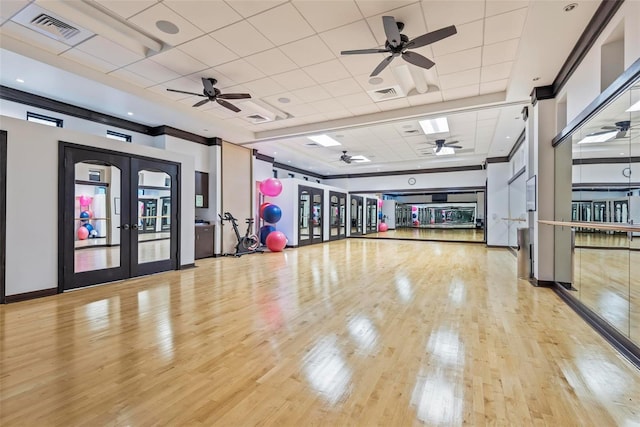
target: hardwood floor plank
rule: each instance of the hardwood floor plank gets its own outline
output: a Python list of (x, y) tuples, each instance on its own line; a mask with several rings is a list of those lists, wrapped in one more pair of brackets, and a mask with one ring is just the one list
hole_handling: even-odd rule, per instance
[(306, 425), (408, 426), (413, 425), (544, 425), (581, 426), (632, 425), (639, 422), (640, 374), (549, 289), (535, 287), (516, 279), (516, 260), (508, 251), (475, 244), (351, 239), (275, 253), (199, 260), (196, 269), (174, 271), (0, 307), (0, 424), (49, 426), (92, 425)]

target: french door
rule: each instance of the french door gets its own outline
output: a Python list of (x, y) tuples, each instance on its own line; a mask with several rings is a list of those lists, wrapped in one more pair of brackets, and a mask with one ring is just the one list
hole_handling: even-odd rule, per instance
[(351, 205), (350, 209), (351, 219), (351, 223), (350, 236), (362, 235), (363, 233), (364, 221), (363, 216), (363, 198), (360, 196), (351, 196)]
[(298, 197), (298, 211), (299, 215), (298, 224), (299, 224), (298, 231), (298, 244), (301, 246), (323, 242), (323, 190), (311, 187), (299, 186)]
[(330, 191), (330, 227), (329, 240), (338, 240), (346, 237), (346, 194)]
[(127, 154), (85, 147), (61, 142), (60, 149), (59, 196), (60, 206), (59, 219), (59, 291), (66, 290), (174, 269), (179, 265), (179, 229), (178, 225), (179, 165), (166, 161), (131, 156)]

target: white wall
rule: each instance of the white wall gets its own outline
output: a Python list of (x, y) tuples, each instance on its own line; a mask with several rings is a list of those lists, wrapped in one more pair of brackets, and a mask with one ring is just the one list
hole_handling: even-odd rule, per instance
[(637, 181), (636, 177), (640, 177), (640, 163), (616, 163), (612, 164), (597, 164), (573, 165), (572, 172), (573, 172), (572, 183), (622, 183), (629, 182), (629, 178), (624, 177), (622, 174), (623, 169), (630, 167), (632, 172), (631, 175), (634, 181)]
[(487, 168), (487, 217), (485, 220), (487, 245), (494, 246), (508, 246), (509, 242), (509, 223), (502, 218), (509, 218), (509, 190), (508, 181), (511, 175), (509, 163), (506, 162), (502, 163), (488, 163)]
[[(528, 220), (528, 217), (526, 207), (526, 184), (527, 176), (525, 172), (508, 185), (509, 200), (509, 213), (508, 217), (512, 219), (519, 219)], [(512, 247), (517, 247), (517, 228), (528, 228), (528, 221), (523, 222), (513, 221), (509, 221), (508, 226), (509, 230), (508, 245)]]
[[(484, 187), (487, 175), (485, 170), (476, 170), (472, 171), (450, 172), (418, 174), (409, 174), (382, 176), (376, 177), (326, 179), (324, 183), (338, 187), (344, 188), (352, 193), (365, 192), (379, 192), (381, 193), (392, 190), (418, 191), (422, 189), (450, 188), (469, 187)], [(416, 182), (413, 186), (408, 183), (409, 178), (415, 178)]]
[[(58, 140), (182, 163), (182, 176), (194, 176), (194, 158), (182, 154), (113, 140), (62, 128), (56, 128), (2, 116), (1, 129), (8, 131), (7, 211), (6, 295), (12, 295), (44, 289), (54, 288), (58, 286), (57, 254), (58, 250)], [(194, 230), (192, 221), (181, 221), (181, 264), (191, 264), (194, 260)], [(181, 218), (194, 218), (194, 179), (181, 179)], [(34, 209), (34, 199), (38, 205)]]

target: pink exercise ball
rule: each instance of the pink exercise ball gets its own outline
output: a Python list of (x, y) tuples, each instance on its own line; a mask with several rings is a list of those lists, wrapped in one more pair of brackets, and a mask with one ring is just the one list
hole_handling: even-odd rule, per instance
[(88, 228), (82, 226), (78, 228), (77, 232), (77, 236), (79, 240), (84, 240), (88, 238), (90, 232), (89, 232)]
[(266, 196), (275, 197), (279, 195), (282, 191), (282, 183), (278, 179), (274, 178), (268, 178), (260, 183), (260, 192)]
[(412, 212), (418, 211), (418, 207), (416, 206), (412, 206), (411, 208)]
[(84, 207), (85, 206), (89, 206), (91, 203), (92, 199), (90, 196), (82, 195), (80, 196), (79, 197), (79, 202), (80, 206)]
[(419, 220), (414, 220), (413, 223), (414, 226), (419, 226), (420, 224)]
[(380, 223), (378, 227), (378, 230), (381, 232), (386, 232), (388, 229), (388, 225), (385, 223)]
[(285, 247), (287, 243), (287, 239), (285, 234), (279, 231), (274, 231), (269, 233), (266, 239), (266, 245), (270, 251), (275, 252), (281, 252)]

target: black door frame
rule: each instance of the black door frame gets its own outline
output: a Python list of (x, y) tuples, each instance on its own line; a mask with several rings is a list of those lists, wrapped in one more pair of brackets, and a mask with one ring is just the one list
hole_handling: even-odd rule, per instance
[[(378, 231), (377, 228), (378, 204), (376, 199), (366, 198), (366, 214), (367, 212), (366, 230), (367, 234), (370, 233), (374, 233)], [(372, 220), (370, 217), (370, 206), (373, 206), (375, 209), (375, 213)]]
[[(344, 215), (341, 215), (341, 198), (346, 204), (347, 194), (333, 191), (329, 191), (329, 199), (330, 215), (329, 220), (331, 220), (331, 209), (333, 209), (332, 203), (331, 201), (332, 197), (336, 197), (338, 201), (337, 203), (338, 209), (337, 220), (338, 222), (337, 227), (330, 223), (329, 226), (329, 241), (339, 240), (346, 237), (346, 218), (342, 218), (342, 216), (346, 215), (346, 205), (344, 210)], [(341, 233), (341, 224), (340, 226), (342, 220), (344, 220), (345, 228), (344, 232)], [(337, 235), (333, 236), (331, 232), (333, 228), (337, 228)]]
[(6, 303), (5, 273), (6, 271), (6, 200), (7, 156), (7, 132), (3, 130), (0, 130), (0, 303), (2, 304)]
[[(350, 236), (360, 236), (364, 234), (364, 227), (367, 225), (364, 223), (363, 198), (364, 197), (360, 196), (350, 195), (349, 204), (350, 208), (349, 223)], [(354, 199), (356, 202), (357, 209), (360, 211), (360, 231), (358, 231), (358, 224), (356, 223), (356, 233), (353, 232), (353, 221), (352, 223), (353, 215), (353, 209), (352, 209)], [(356, 213), (356, 222), (357, 220), (358, 216)]]
[[(299, 185), (298, 188), (298, 198), (297, 196), (298, 204), (297, 209), (300, 213), (300, 197), (303, 192), (307, 192), (309, 196), (310, 207), (308, 221), (309, 219), (309, 239), (304, 242), (300, 241), (300, 236), (301, 218), (298, 218), (298, 245), (303, 246), (320, 243), (324, 242), (324, 223), (325, 219), (324, 210), (324, 190), (318, 188)], [(312, 222), (313, 216), (313, 212), (314, 196), (319, 195), (321, 199), (320, 225), (321, 231), (319, 238), (314, 238), (314, 226)]]
[[(71, 289), (158, 272), (157, 267), (165, 267), (164, 270), (177, 269), (180, 264), (180, 188), (181, 164), (173, 162), (111, 150), (60, 141), (59, 146), (58, 195), (58, 294)], [(74, 254), (74, 233), (69, 233), (64, 227), (73, 223), (75, 188), (75, 160), (83, 161), (83, 155), (100, 155), (116, 166), (121, 165), (121, 179), (123, 208), (121, 212), (121, 223), (131, 223), (137, 216), (137, 203), (132, 203), (129, 211), (124, 210), (124, 199), (133, 200), (137, 193), (137, 184), (133, 184), (131, 171), (137, 171), (138, 166), (164, 164), (176, 167), (175, 185), (171, 185), (171, 193), (177, 202), (172, 204), (172, 212), (176, 220), (172, 226), (172, 234), (170, 254), (175, 255), (167, 260), (137, 265), (137, 251), (130, 251), (132, 236), (138, 237), (136, 232), (122, 233), (120, 242), (121, 260), (126, 258), (130, 262), (122, 263), (119, 268), (98, 270), (82, 273), (78, 276), (74, 271), (74, 257), (64, 255)], [(74, 185), (66, 185), (70, 181)], [(70, 154), (76, 153), (75, 157)]]

